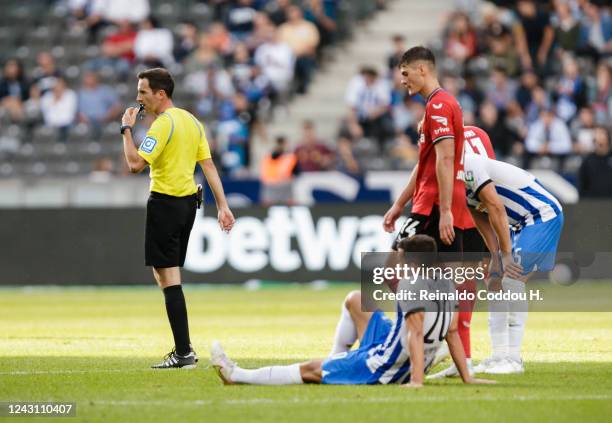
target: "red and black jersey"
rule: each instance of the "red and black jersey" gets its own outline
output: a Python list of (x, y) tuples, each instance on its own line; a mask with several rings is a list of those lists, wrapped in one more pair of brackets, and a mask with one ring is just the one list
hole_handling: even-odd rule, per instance
[(454, 161), (454, 173), (452, 208), (454, 226), (461, 229), (474, 226), (466, 205), (465, 188), (464, 182), (459, 176), (462, 172), (462, 158), (464, 142), (464, 132), (462, 111), (456, 99), (450, 94), (441, 88), (437, 88), (428, 96), (419, 143), (419, 158), (415, 192), (413, 198), (412, 212), (424, 215), (429, 215), (434, 205), (439, 205), (439, 193), (436, 172), (436, 159), (435, 144), (447, 140), (454, 141), (455, 156)]
[(485, 156), (491, 159), (496, 159), (495, 153), (493, 149), (491, 141), (487, 133), (479, 127), (473, 126), (464, 126), (464, 150), (469, 148), (473, 153)]

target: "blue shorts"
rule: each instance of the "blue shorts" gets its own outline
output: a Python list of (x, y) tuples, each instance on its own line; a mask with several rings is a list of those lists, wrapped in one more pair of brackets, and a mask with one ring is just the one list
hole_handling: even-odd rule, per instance
[(515, 259), (523, 268), (523, 274), (525, 275), (533, 271), (550, 271), (554, 268), (556, 253), (564, 219), (563, 213), (553, 219), (546, 222), (542, 222), (527, 226), (516, 232), (511, 230), (512, 245), (513, 255)]
[(372, 348), (384, 343), (393, 325), (391, 320), (381, 311), (376, 311), (371, 317), (358, 349), (351, 351), (337, 354), (324, 361), (322, 365), (322, 384), (347, 384), (351, 385), (368, 384), (377, 384), (379, 377), (368, 368), (367, 363)]

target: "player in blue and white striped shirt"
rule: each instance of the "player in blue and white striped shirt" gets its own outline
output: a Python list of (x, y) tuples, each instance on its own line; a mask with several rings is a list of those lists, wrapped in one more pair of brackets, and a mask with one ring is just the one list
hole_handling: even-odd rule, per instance
[[(499, 256), (493, 254), (490, 273), (503, 274), (502, 286), (505, 291), (525, 293), (525, 285), (532, 271), (549, 271), (553, 269), (559, 239), (563, 224), (562, 208), (558, 200), (542, 186), (535, 176), (524, 170), (504, 162), (494, 160), (465, 150), (463, 160), (467, 202), (477, 227), (491, 252), (499, 251)], [(476, 367), (474, 371), (495, 374), (522, 373), (524, 368), (520, 355), (521, 346), (527, 315), (527, 299), (494, 304), (489, 323), (493, 355)]]
[[(337, 328), (331, 356), (324, 360), (316, 360), (285, 366), (273, 366), (256, 369), (243, 369), (228, 358), (219, 343), (214, 343), (211, 352), (211, 361), (219, 376), (226, 385), (236, 383), (270, 385), (313, 383), (328, 384), (380, 384), (403, 383), (411, 387), (420, 387), (423, 383), (424, 375), (430, 368), (440, 345), (445, 339), (464, 383), (493, 383), (493, 381), (475, 379), (469, 374), (463, 349), (457, 330), (457, 315), (454, 311), (456, 303), (452, 301), (435, 301), (428, 299), (406, 300), (397, 303), (396, 319), (392, 321), (381, 311), (367, 312), (361, 311), (361, 297), (359, 291), (353, 291), (347, 297), (342, 307), (342, 313)], [(417, 299), (420, 290), (454, 292), (454, 287), (449, 280), (421, 280), (412, 281), (402, 280), (399, 284), (400, 289), (414, 292)], [(418, 242), (434, 247), (427, 252), (437, 252), (434, 239), (424, 234), (401, 240), (397, 250), (410, 252), (410, 259), (419, 254), (407, 247)], [(349, 350), (358, 339), (361, 343), (357, 349)]]

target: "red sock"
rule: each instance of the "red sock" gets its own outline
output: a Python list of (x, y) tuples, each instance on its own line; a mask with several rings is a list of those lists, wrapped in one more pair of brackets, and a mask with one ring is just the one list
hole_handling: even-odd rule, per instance
[[(473, 306), (474, 308), (475, 301), (464, 300), (460, 300), (459, 303), (458, 329), (458, 333), (464, 348), (466, 358), (471, 358), (470, 328)], [(457, 287), (457, 292), (465, 291), (475, 293), (476, 291), (477, 284), (475, 280), (470, 280), (465, 282)]]

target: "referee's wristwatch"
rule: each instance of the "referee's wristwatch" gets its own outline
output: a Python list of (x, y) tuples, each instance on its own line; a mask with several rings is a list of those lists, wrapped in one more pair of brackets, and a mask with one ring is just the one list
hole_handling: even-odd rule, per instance
[(131, 132), (133, 130), (132, 126), (128, 125), (122, 125), (120, 128), (120, 133), (123, 135), (128, 128)]

